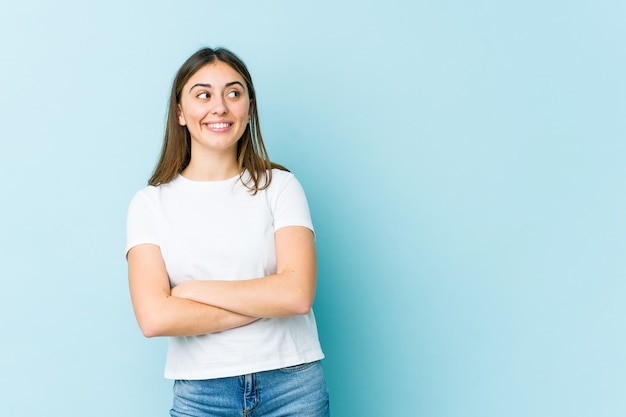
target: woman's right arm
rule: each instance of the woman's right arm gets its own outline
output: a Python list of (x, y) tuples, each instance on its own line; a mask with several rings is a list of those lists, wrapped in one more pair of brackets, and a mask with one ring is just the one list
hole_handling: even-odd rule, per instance
[(171, 296), (170, 283), (160, 249), (157, 245), (149, 244), (141, 244), (130, 249), (127, 256), (130, 293), (133, 306), (140, 329), (145, 337), (166, 336), (191, 336), (217, 332), (241, 326), (252, 322), (257, 319), (212, 306), (177, 297)]

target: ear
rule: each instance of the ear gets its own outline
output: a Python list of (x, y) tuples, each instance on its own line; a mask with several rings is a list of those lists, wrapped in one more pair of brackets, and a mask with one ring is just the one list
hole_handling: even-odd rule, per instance
[(186, 126), (186, 121), (183, 114), (180, 104), (178, 104), (177, 107), (178, 119), (179, 125), (184, 126)]

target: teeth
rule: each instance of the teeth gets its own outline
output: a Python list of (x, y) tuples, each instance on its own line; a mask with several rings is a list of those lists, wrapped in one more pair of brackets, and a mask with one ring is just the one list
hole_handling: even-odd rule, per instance
[(229, 127), (229, 123), (210, 123), (206, 125), (212, 129), (221, 129)]

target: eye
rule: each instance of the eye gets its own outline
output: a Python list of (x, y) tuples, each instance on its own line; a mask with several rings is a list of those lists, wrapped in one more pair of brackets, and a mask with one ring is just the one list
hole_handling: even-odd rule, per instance
[(235, 90), (228, 92), (227, 96), (231, 98), (237, 98), (242, 94), (239, 91)]
[(200, 99), (206, 99), (210, 98), (210, 96), (208, 92), (200, 92), (196, 97)]

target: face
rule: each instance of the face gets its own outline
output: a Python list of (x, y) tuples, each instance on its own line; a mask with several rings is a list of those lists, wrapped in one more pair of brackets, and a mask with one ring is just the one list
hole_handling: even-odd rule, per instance
[(186, 126), (190, 133), (192, 158), (195, 154), (207, 152), (217, 153), (233, 157), (236, 153), (236, 145), (245, 130), (250, 117), (250, 101), (245, 81), (239, 73), (227, 64), (221, 61), (217, 61), (206, 65), (196, 72), (183, 87), (178, 108), (178, 118), (180, 126)]

